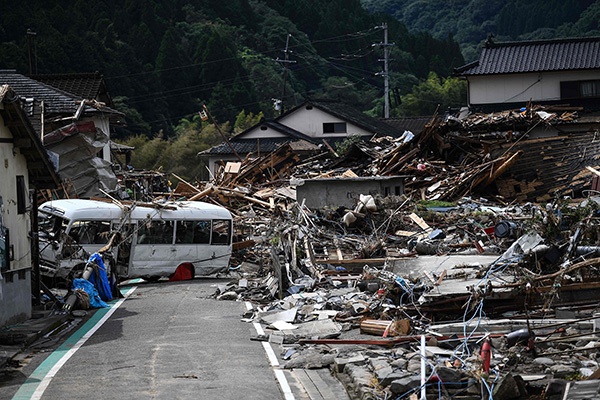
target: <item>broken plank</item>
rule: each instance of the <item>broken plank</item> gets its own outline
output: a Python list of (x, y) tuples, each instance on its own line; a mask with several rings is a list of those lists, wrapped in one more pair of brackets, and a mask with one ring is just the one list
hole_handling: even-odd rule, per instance
[(409, 216), (409, 218), (425, 231), (429, 231), (433, 229), (420, 217), (416, 214), (415, 213), (411, 213)]

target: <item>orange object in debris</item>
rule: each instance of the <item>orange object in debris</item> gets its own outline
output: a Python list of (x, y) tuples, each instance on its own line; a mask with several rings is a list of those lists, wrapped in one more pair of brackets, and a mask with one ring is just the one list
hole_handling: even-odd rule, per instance
[(491, 346), (488, 338), (484, 343), (481, 349), (481, 350), (480, 354), (483, 361), (483, 369), (486, 373), (489, 372), (491, 360)]
[(194, 268), (193, 264), (188, 262), (189, 263), (183, 263), (178, 266), (174, 274), (169, 278), (169, 282), (186, 280), (190, 280), (194, 278)]

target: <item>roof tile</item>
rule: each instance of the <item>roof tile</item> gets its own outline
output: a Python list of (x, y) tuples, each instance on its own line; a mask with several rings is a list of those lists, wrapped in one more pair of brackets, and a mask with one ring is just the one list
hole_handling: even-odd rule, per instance
[(483, 47), (479, 60), (456, 69), (455, 73), (461, 76), (518, 73), (568, 70), (600, 69), (600, 37), (591, 37), (589, 38), (581, 38), (517, 42), (491, 43)]

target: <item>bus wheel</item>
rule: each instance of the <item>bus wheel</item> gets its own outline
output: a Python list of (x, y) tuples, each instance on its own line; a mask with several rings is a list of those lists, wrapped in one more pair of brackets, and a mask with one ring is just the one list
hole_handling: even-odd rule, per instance
[(169, 280), (170, 282), (175, 281), (190, 280), (194, 278), (195, 273), (195, 269), (193, 263), (186, 262), (179, 265), (176, 270), (174, 274), (170, 276)]

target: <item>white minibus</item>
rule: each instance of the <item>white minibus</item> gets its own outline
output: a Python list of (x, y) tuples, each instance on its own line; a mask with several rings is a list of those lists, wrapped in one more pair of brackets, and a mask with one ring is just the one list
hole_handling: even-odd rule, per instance
[(171, 276), (180, 264), (189, 263), (193, 266), (194, 275), (204, 276), (227, 270), (232, 250), (232, 217), (230, 212), (221, 206), (195, 201), (176, 201), (138, 205), (86, 199), (61, 199), (46, 202), (40, 205), (38, 215), (40, 254), (40, 271), (43, 276), (55, 278), (67, 278), (72, 271), (82, 270), (91, 254), (102, 250), (109, 260), (103, 260), (122, 279), (141, 277), (150, 280)]

